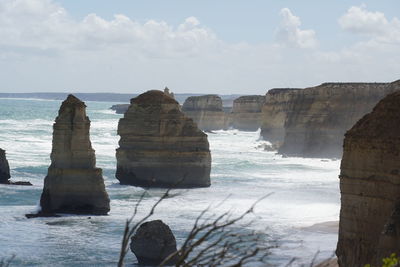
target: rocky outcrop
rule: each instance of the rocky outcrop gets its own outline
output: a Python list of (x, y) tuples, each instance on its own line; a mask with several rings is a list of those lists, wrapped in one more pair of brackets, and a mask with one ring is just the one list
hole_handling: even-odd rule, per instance
[[(172, 254), (177, 252), (176, 240), (169, 226), (164, 223), (160, 220), (156, 220), (154, 221), (146, 222), (141, 225), (136, 232), (134, 236), (132, 236), (130, 246), (131, 250), (135, 255), (140, 265), (155, 266), (159, 265)], [(175, 265), (178, 255), (171, 257), (166, 263), (165, 265)]]
[(261, 124), (261, 114), (262, 108), (265, 102), (265, 96), (259, 95), (251, 95), (247, 96), (242, 96), (234, 100), (233, 105), (231, 116), (231, 125), (233, 128), (245, 131), (256, 131), (260, 128)]
[(9, 183), (10, 175), (10, 170), (8, 160), (6, 159), (6, 155), (5, 150), (1, 149), (0, 150), (0, 183), (4, 183), (5, 184)]
[(164, 94), (165, 94), (170, 97), (172, 98), (176, 98), (174, 96), (174, 93), (170, 91), (168, 87), (165, 87), (164, 90)]
[(116, 176), (120, 183), (138, 186), (149, 187), (205, 187), (210, 185), (211, 157), (207, 135), (197, 128), (195, 123), (181, 112), (178, 102), (160, 91), (152, 90), (131, 99), (131, 106), (119, 122), (118, 133), (121, 137), (117, 151), (117, 171)]
[(127, 110), (129, 108), (130, 104), (115, 104), (117, 105), (113, 105), (110, 109), (116, 111), (117, 114), (124, 114)]
[(396, 92), (387, 96), (375, 106), (372, 112), (361, 119), (346, 133), (343, 146), (344, 150), (341, 165), (340, 181), (341, 199), (341, 205), (339, 231), (339, 239), (336, 253), (338, 257), (339, 265), (356, 267), (365, 265), (380, 266), (383, 257), (388, 257), (392, 253), (400, 254), (400, 137), (400, 92)]
[(340, 158), (342, 154), (341, 146), (345, 133), (357, 120), (370, 111), (377, 102), (389, 93), (400, 89), (399, 81), (391, 83), (325, 83), (319, 86), (302, 89), (274, 89), (267, 92), (266, 103), (263, 108), (261, 134), (264, 139), (280, 145), (279, 153), (288, 156)]
[(182, 107), (182, 111), (196, 123), (200, 129), (206, 131), (219, 130), (227, 128), (228, 121), (224, 112), (221, 98), (216, 95), (205, 95), (201, 96), (192, 96), (186, 99)]
[(41, 209), (41, 214), (65, 213), (82, 214), (91, 214), (102, 215), (107, 214), (110, 209), (109, 203), (110, 201), (106, 191), (101, 169), (95, 167), (96, 161), (95, 156), (95, 152), (92, 148), (89, 135), (90, 121), (86, 114), (86, 105), (81, 101), (72, 95), (70, 95), (62, 104), (57, 117), (53, 126), (53, 137), (51, 157), (51, 164), (44, 182), (44, 186), (40, 201)]
[(295, 98), (297, 92), (302, 89), (295, 89), (283, 88), (281, 89), (272, 89), (268, 91), (265, 97), (265, 103), (262, 108), (261, 121), (261, 132), (260, 134), (263, 139), (268, 141), (277, 146), (281, 145), (283, 142), (285, 134), (285, 123), (287, 118), (290, 113), (294, 103), (293, 99)]

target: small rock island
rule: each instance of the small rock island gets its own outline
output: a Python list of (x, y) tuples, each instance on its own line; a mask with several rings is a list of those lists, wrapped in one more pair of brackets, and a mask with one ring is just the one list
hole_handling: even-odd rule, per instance
[(153, 90), (142, 94), (132, 99), (130, 107), (119, 122), (118, 133), (121, 137), (116, 155), (117, 159), (117, 167), (116, 178), (123, 184), (146, 187), (184, 188), (197, 187), (206, 187), (210, 186), (211, 157), (207, 135), (199, 129), (195, 123), (181, 112), (178, 102), (161, 91)]
[(7, 184), (9, 183), (10, 175), (10, 169), (8, 161), (6, 158), (6, 154), (5, 150), (1, 149), (0, 150), (0, 183), (3, 184)]
[(53, 126), (53, 137), (51, 157), (51, 164), (44, 182), (44, 186), (40, 201), (41, 208), (40, 214), (46, 215), (58, 213), (105, 215), (110, 211), (110, 201), (106, 191), (101, 169), (95, 167), (96, 163), (95, 152), (92, 147), (89, 134), (90, 126), (90, 121), (86, 114), (86, 104), (70, 94), (62, 104), (57, 117)]

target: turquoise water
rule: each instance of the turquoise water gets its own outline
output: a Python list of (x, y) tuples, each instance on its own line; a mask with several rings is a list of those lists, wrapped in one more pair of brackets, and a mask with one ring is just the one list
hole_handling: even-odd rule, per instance
[[(91, 140), (96, 153), (98, 167), (102, 168), (107, 190), (111, 199), (111, 211), (109, 216), (64, 216), (60, 218), (50, 218), (26, 219), (23, 214), (35, 212), (50, 161), (52, 125), (62, 101), (11, 99), (0, 99), (0, 147), (6, 150), (13, 180), (28, 180), (34, 185), (30, 187), (0, 185), (0, 258), (15, 255), (14, 266), (116, 266), (125, 220), (132, 214), (134, 205), (144, 190), (140, 188), (119, 185), (114, 175), (116, 167), (115, 150), (118, 145), (117, 126), (120, 115), (115, 114), (108, 108), (115, 103), (87, 102), (87, 111), (91, 121)], [(320, 258), (330, 257), (335, 248), (338, 234), (334, 231), (311, 227), (315, 224), (330, 221), (337, 221), (340, 207), (340, 196), (338, 186), (339, 161), (327, 161), (319, 159), (286, 158), (262, 150), (258, 132), (244, 132), (229, 130), (208, 134), (213, 159), (212, 172), (212, 187), (206, 188), (174, 191), (177, 195), (164, 201), (152, 219), (161, 219), (169, 225), (177, 237), (178, 243), (185, 237), (198, 213), (211, 204), (215, 204), (226, 198), (224, 204), (215, 209), (216, 214), (231, 209), (238, 215), (259, 198), (269, 193), (274, 193), (256, 207), (255, 223), (247, 228), (265, 233), (271, 240), (277, 240), (278, 248), (273, 250), (270, 259), (271, 265), (282, 266), (294, 257), (298, 258), (292, 266), (309, 263), (318, 250)], [(157, 198), (163, 194), (162, 189), (149, 190), (139, 213), (144, 215)], [(132, 265), (136, 259), (130, 252), (126, 262)]]

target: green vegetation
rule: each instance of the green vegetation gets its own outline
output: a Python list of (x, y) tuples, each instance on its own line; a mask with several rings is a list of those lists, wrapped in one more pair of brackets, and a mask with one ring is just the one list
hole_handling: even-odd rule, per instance
[[(389, 256), (391, 257), (383, 258), (382, 260), (383, 264), (382, 267), (399, 267), (400, 265), (400, 257), (396, 257), (398, 256), (394, 253), (393, 253)], [(363, 267), (373, 267), (369, 264), (367, 264)]]

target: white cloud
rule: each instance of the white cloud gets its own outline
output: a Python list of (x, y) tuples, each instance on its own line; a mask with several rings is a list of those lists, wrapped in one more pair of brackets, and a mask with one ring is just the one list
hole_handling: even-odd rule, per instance
[(365, 5), (360, 6), (353, 6), (348, 9), (347, 13), (340, 17), (338, 21), (342, 29), (356, 34), (360, 34), (365, 35), (371, 38), (374, 42), (395, 43), (400, 43), (400, 20), (396, 17), (391, 20), (387, 19), (384, 13), (376, 11), (377, 12), (372, 12), (367, 10)]
[[(399, 46), (392, 43), (385, 43), (384, 38), (394, 40), (389, 33), (373, 35), (365, 42), (337, 51), (323, 52), (321, 47), (317, 45), (316, 35), (313, 30), (302, 29), (300, 19), (292, 14), (289, 9), (281, 9), (282, 22), (276, 36), (281, 44), (269, 43), (228, 43), (218, 38), (212, 29), (203, 26), (197, 18), (188, 16), (180, 25), (173, 26), (165, 21), (153, 20), (139, 22), (123, 14), (118, 14), (110, 19), (106, 19), (96, 14), (89, 14), (79, 20), (72, 18), (65, 9), (54, 0), (0, 0), (0, 91), (70, 91), (93, 92), (106, 91), (138, 93), (146, 89), (162, 88), (166, 85), (177, 92), (230, 93), (265, 93), (270, 87), (302, 87), (314, 85), (326, 81), (351, 81), (392, 80), (400, 68), (400, 55)], [(397, 21), (386, 19), (393, 30)]]
[(277, 32), (276, 38), (280, 43), (285, 45), (303, 48), (312, 48), (317, 46), (317, 42), (316, 35), (314, 30), (304, 30), (300, 29), (301, 23), (300, 18), (292, 14), (289, 8), (283, 8), (280, 12), (281, 20), (281, 24)]

